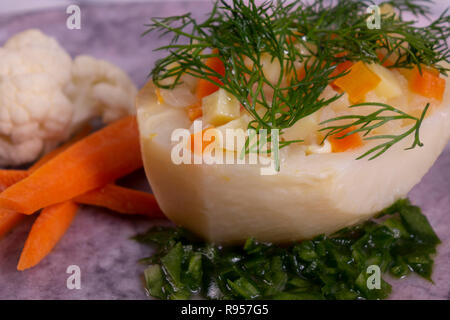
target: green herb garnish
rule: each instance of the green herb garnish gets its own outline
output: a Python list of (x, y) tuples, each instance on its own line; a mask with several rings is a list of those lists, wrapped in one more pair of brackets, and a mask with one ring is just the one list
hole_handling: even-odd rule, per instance
[[(387, 14), (381, 16), (381, 29), (368, 29), (366, 8), (374, 2), (365, 0), (342, 0), (331, 3), (325, 0), (318, 0), (311, 4), (303, 1), (266, 1), (259, 5), (253, 0), (234, 0), (230, 3), (222, 0), (216, 3), (212, 11), (204, 21), (199, 22), (189, 14), (164, 18), (152, 18), (146, 33), (155, 32), (173, 37), (168, 45), (155, 49), (169, 52), (167, 56), (159, 60), (150, 74), (155, 85), (162, 88), (173, 88), (182, 83), (182, 75), (186, 74), (212, 82), (235, 96), (254, 119), (249, 124), (249, 129), (267, 129), (269, 144), (271, 140), (271, 130), (278, 129), (280, 135), (298, 121), (319, 110), (339, 98), (339, 94), (327, 99), (320, 98), (321, 93), (330, 82), (347, 73), (330, 77), (337, 64), (346, 60), (382, 63), (387, 59), (396, 57), (389, 68), (410, 68), (425, 65), (433, 67), (445, 75), (447, 70), (440, 62), (449, 61), (450, 53), (447, 43), (450, 32), (448, 25), (450, 18), (446, 11), (436, 20), (425, 27), (417, 27), (410, 21)], [(429, 13), (428, 2), (419, 0), (388, 1), (402, 12), (410, 12), (416, 15), (425, 15)], [(280, 73), (274, 84), (263, 71), (264, 61), (267, 56), (281, 67)], [(394, 144), (402, 140), (406, 136), (400, 135), (373, 149), (366, 155), (376, 152), (372, 159), (382, 154)], [(225, 67), (225, 76), (205, 65), (206, 59), (213, 56), (223, 60)], [(392, 106), (388, 107), (397, 114), (396, 119), (407, 120), (413, 117)], [(302, 62), (306, 67), (304, 77), (299, 76), (295, 68)], [(407, 130), (408, 135), (418, 134), (421, 121), (417, 121), (413, 130)], [(300, 140), (287, 141), (282, 138), (278, 146), (283, 147)], [(381, 62), (377, 53), (384, 49), (385, 55)], [(422, 145), (417, 135), (413, 147)], [(385, 118), (377, 126), (383, 125), (393, 119)], [(248, 140), (244, 151), (249, 152)]]
[(141, 261), (150, 265), (144, 272), (147, 291), (151, 296), (162, 299), (188, 299), (195, 295), (210, 299), (384, 299), (391, 293), (391, 285), (380, 278), (380, 289), (369, 289), (366, 282), (371, 275), (367, 268), (372, 265), (378, 266), (383, 274), (387, 272), (396, 277), (402, 277), (413, 272), (430, 281), (433, 263), (433, 256), (440, 241), (420, 209), (405, 199), (399, 201), (379, 214), (377, 221), (369, 221), (357, 226), (344, 229), (329, 236), (324, 235), (286, 247), (260, 242), (250, 239), (241, 247), (227, 247), (217, 246), (203, 242), (183, 229), (157, 227), (135, 237), (137, 241), (157, 247), (156, 254)]
[[(429, 108), (429, 104), (427, 104), (419, 118), (410, 115), (400, 110), (394, 108), (386, 104), (380, 103), (362, 103), (349, 106), (352, 108), (371, 105), (379, 108), (379, 109), (367, 115), (348, 115), (337, 117), (320, 123), (325, 124), (336, 121), (345, 120), (352, 120), (352, 122), (340, 125), (329, 126), (319, 130), (322, 131), (327, 131), (324, 140), (331, 135), (338, 134), (353, 127), (357, 128), (341, 136), (336, 139), (341, 139), (358, 132), (362, 132), (365, 140), (386, 140), (386, 142), (380, 144), (367, 151), (356, 159), (361, 159), (375, 153), (370, 159), (371, 160), (379, 156), (388, 150), (395, 144), (414, 133), (414, 140), (411, 146), (405, 150), (413, 149), (417, 146), (424, 146), (420, 139), (419, 131), (423, 120)], [(415, 122), (414, 126), (405, 130), (404, 132), (396, 135), (378, 135), (367, 137), (372, 131), (384, 125), (388, 122), (396, 120), (411, 120)]]

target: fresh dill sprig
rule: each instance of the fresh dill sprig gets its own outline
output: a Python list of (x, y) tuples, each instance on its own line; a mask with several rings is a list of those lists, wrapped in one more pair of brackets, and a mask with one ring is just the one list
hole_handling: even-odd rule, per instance
[[(315, 112), (337, 99), (340, 95), (327, 99), (318, 98), (332, 78), (331, 74), (335, 68), (323, 49), (319, 54), (302, 54), (297, 46), (288, 40), (296, 35), (297, 30), (294, 26), (297, 19), (293, 13), (297, 10), (298, 4), (289, 4), (269, 1), (259, 6), (253, 1), (249, 1), (248, 6), (244, 1), (235, 0), (232, 5), (220, 1), (220, 12), (217, 3), (207, 21), (199, 24), (188, 15), (153, 20), (148, 31), (170, 32), (175, 34), (170, 44), (157, 50), (169, 50), (169, 55), (158, 61), (151, 74), (155, 85), (165, 88), (172, 88), (179, 83), (183, 74), (188, 74), (200, 79), (207, 79), (235, 96), (254, 119), (248, 126), (254, 129), (267, 129), (269, 132), (274, 129), (283, 130), (292, 126), (299, 120)], [(279, 63), (280, 73), (276, 83), (272, 83), (264, 73), (263, 57), (270, 57), (273, 63)], [(205, 59), (216, 56), (225, 63), (225, 77), (205, 64)], [(305, 62), (305, 76), (300, 80), (295, 67), (298, 62)], [(163, 80), (169, 78), (176, 79), (170, 84), (163, 84)], [(188, 44), (179, 44), (180, 37), (187, 38)], [(292, 77), (290, 83), (282, 83), (288, 74)], [(178, 27), (170, 26), (174, 21), (178, 22)], [(217, 53), (211, 52), (210, 48), (218, 48)], [(185, 29), (188, 25), (192, 28), (188, 33)], [(265, 112), (261, 115), (258, 111), (258, 107)]]
[[(412, 22), (398, 19), (393, 15), (382, 15), (381, 29), (368, 29), (366, 8), (374, 2), (366, 0), (343, 0), (336, 2), (317, 0), (311, 4), (301, 1), (269, 0), (257, 5), (255, 0), (236, 0), (230, 1), (218, 0), (205, 21), (197, 21), (190, 13), (166, 18), (152, 18), (145, 34), (153, 32), (172, 37), (168, 44), (155, 50), (168, 52), (165, 57), (157, 61), (150, 75), (156, 87), (171, 89), (183, 82), (181, 77), (185, 74), (211, 82), (235, 96), (253, 118), (248, 129), (267, 129), (270, 138), (271, 130), (277, 129), (281, 134), (301, 119), (319, 110), (339, 98), (339, 94), (325, 100), (319, 96), (330, 82), (343, 75), (331, 76), (337, 64), (345, 60), (381, 63), (387, 59), (394, 60), (389, 68), (410, 68), (425, 65), (435, 68), (445, 75), (448, 69), (439, 62), (449, 61), (450, 53), (446, 41), (449, 35), (447, 10), (427, 27), (415, 27)], [(394, 6), (417, 15), (427, 14), (430, 9), (419, 0), (392, 1)], [(267, 61), (267, 57), (280, 66), (280, 73), (275, 81), (264, 73), (264, 65)], [(217, 56), (225, 64), (224, 76), (206, 65), (206, 59)], [(379, 145), (385, 151), (401, 139), (392, 139), (390, 144)], [(297, 70), (300, 63), (305, 69), (305, 76), (299, 76)], [(280, 148), (294, 142), (281, 140)], [(385, 56), (379, 60), (379, 50), (385, 50)], [(407, 132), (420, 132), (415, 127)], [(403, 117), (413, 117), (404, 113)], [(421, 120), (415, 123), (420, 126)]]
[[(336, 60), (335, 56), (345, 51), (345, 60), (381, 63), (390, 58), (395, 58), (388, 68), (411, 68), (416, 66), (420, 68), (422, 64), (435, 68), (445, 75), (449, 69), (438, 63), (442, 61), (449, 62), (450, 52), (446, 41), (450, 35), (448, 10), (444, 11), (439, 18), (424, 27), (414, 26), (415, 21), (404, 21), (394, 15), (388, 14), (382, 14), (380, 29), (368, 29), (367, 24), (367, 15), (365, 10), (373, 1), (364, 1), (344, 0), (338, 2), (337, 6), (320, 9), (324, 5), (322, 0), (318, 2), (323, 4), (318, 9), (316, 5), (306, 6), (303, 11), (298, 13), (305, 17), (299, 20), (299, 26), (300, 32), (304, 33), (309, 41), (322, 42), (322, 47), (329, 47), (328, 53), (332, 55), (329, 59)], [(425, 4), (431, 1), (404, 0), (399, 2), (393, 1), (392, 5), (402, 11), (420, 15), (429, 13), (429, 7)], [(378, 53), (381, 49), (386, 51), (385, 57), (380, 60)]]
[[(427, 104), (419, 118), (410, 115), (389, 105), (381, 103), (361, 103), (350, 106), (350, 108), (355, 108), (365, 106), (371, 106), (380, 107), (379, 109), (367, 115), (346, 115), (327, 120), (320, 124), (325, 124), (336, 121), (354, 120), (345, 124), (330, 126), (320, 129), (320, 131), (328, 131), (324, 140), (330, 136), (345, 132), (347, 133), (335, 139), (342, 139), (348, 136), (359, 132), (362, 133), (365, 140), (388, 140), (372, 148), (356, 159), (361, 159), (366, 157), (372, 155), (368, 160), (372, 160), (383, 154), (395, 144), (399, 142), (414, 133), (414, 140), (411, 146), (405, 150), (413, 149), (417, 146), (421, 147), (424, 145), (420, 140), (419, 131), (423, 120), (429, 108), (429, 104)], [(403, 121), (405, 120), (411, 120), (416, 123), (404, 132), (396, 135), (376, 135), (367, 137), (372, 131), (392, 121)], [(356, 129), (348, 131), (351, 127)]]

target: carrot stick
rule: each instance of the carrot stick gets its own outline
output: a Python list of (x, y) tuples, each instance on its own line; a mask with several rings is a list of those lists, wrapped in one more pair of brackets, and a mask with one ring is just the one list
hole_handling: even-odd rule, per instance
[(0, 192), (6, 189), (12, 185), (22, 180), (26, 177), (28, 176), (28, 172), (24, 170), (18, 170), (0, 169)]
[[(0, 170), (0, 192), (4, 190), (8, 187), (22, 180), (29, 175), (30, 172), (33, 171), (66, 149), (75, 142), (88, 135), (92, 128), (89, 126), (85, 126), (82, 130), (75, 135), (72, 139), (56, 149), (40, 158), (34, 165), (30, 167), (28, 171), (24, 170)], [(26, 216), (21, 213), (4, 209), (0, 209), (0, 238), (2, 237), (20, 223)]]
[(0, 238), (1, 238), (7, 233), (21, 222), (25, 217), (25, 215), (16, 212), (3, 209), (0, 209)]
[(71, 146), (75, 143), (88, 135), (92, 130), (91, 126), (90, 125), (86, 125), (71, 139), (59, 147), (46, 154), (43, 156), (28, 169), (30, 172), (34, 171), (53, 158)]
[(109, 184), (101, 188), (93, 190), (75, 198), (74, 201), (78, 203), (103, 207), (125, 214), (136, 214), (145, 215), (154, 218), (165, 218), (165, 217), (158, 205), (153, 195), (149, 193), (126, 188), (111, 184)]
[[(23, 214), (8, 210), (0, 209), (0, 239), (7, 233), (21, 222), (25, 216)], [(10, 186), (16, 183), (24, 178), (28, 175), (28, 172), (24, 170), (0, 170), (0, 192), (4, 190)]]
[[(163, 218), (165, 217), (158, 205), (153, 194), (122, 187), (112, 184), (108, 184), (100, 188), (88, 192), (78, 196), (73, 200), (77, 203), (104, 207), (120, 213), (129, 214), (136, 214), (145, 215), (154, 218)], [(28, 176), (28, 172), (24, 170), (0, 170), (0, 177), (5, 176), (10, 180), (5, 180), (4, 189)], [(0, 237), (2, 228), (2, 218), (8, 216), (12, 217), (25, 215), (4, 209), (0, 209)], [(3, 186), (0, 179), (0, 191)], [(12, 178), (8, 177), (9, 174)]]
[(137, 169), (142, 166), (137, 125), (135, 117), (130, 116), (117, 121), (79, 141), (43, 165), (23, 180), (5, 190), (0, 196), (0, 207), (27, 214), (31, 214), (42, 208), (71, 199), (86, 192), (103, 186)]
[(76, 214), (78, 207), (73, 201), (67, 201), (62, 203), (56, 204), (48, 207), (43, 210), (34, 223), (29, 234), (19, 260), (17, 269), (21, 271), (32, 267), (38, 264), (42, 259), (46, 257), (61, 238), (69, 227)]

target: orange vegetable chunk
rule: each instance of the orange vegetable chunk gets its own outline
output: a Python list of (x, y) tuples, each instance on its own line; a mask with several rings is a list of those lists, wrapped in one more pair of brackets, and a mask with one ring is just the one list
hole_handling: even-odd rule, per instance
[(75, 198), (74, 201), (81, 204), (85, 204), (104, 207), (124, 214), (136, 214), (145, 215), (154, 218), (165, 218), (165, 217), (158, 205), (153, 194), (109, 184), (101, 188), (93, 190)]
[(18, 263), (17, 269), (21, 271), (35, 266), (43, 259), (47, 256), (62, 237), (68, 229), (76, 214), (78, 207), (73, 201), (67, 201), (62, 203), (53, 205), (48, 207), (43, 210), (34, 223), (26, 241)]
[(329, 139), (332, 146), (332, 152), (338, 153), (347, 151), (353, 149), (355, 149), (363, 145), (362, 137), (357, 133), (352, 134), (343, 138), (341, 138), (351, 131), (355, 130), (355, 127), (350, 127), (343, 131), (333, 135)]
[(416, 66), (409, 75), (409, 79), (408, 84), (411, 91), (423, 96), (429, 98), (435, 99), (439, 101), (442, 101), (445, 89), (446, 83), (445, 79), (440, 78), (439, 74), (436, 70), (429, 68), (423, 67), (421, 68), (422, 74), (420, 74), (419, 70)]
[(211, 139), (206, 140), (205, 138), (205, 134), (207, 130), (212, 129), (212, 126), (208, 128), (204, 129), (201, 131), (194, 133), (191, 134), (190, 145), (191, 152), (198, 152), (196, 146), (197, 143), (201, 143), (201, 150), (198, 146), (198, 150), (204, 151), (207, 146), (215, 141), (215, 136), (213, 135), (212, 134)]
[(90, 125), (86, 125), (71, 139), (57, 148), (51, 151), (43, 156), (30, 167), (29, 170), (30, 172), (34, 171), (41, 166), (62, 152), (68, 148), (76, 142), (87, 136), (92, 130), (91, 126)]
[[(107, 184), (106, 186), (90, 191), (75, 198), (75, 202), (83, 204), (105, 207), (117, 212), (127, 214), (136, 214), (145, 215), (154, 218), (165, 218), (155, 199), (153, 194), (118, 186), (113, 184)], [(12, 221), (19, 221), (22, 219), (15, 219), (26, 215), (3, 209), (0, 209), (0, 236), (2, 235), (2, 231), (7, 232), (5, 229), (11, 229), (16, 224), (12, 224), (7, 228)], [(24, 170), (0, 170), (0, 175), (9, 176), (13, 177), (3, 181), (4, 185), (0, 183), (0, 191), (19, 181), (28, 176), (29, 172)]]
[(361, 61), (360, 61), (351, 66), (349, 73), (344, 76), (339, 78), (334, 81), (334, 84), (348, 94), (350, 102), (353, 103), (363, 102), (367, 93), (377, 87), (381, 80), (380, 77), (373, 72)]
[[(330, 75), (330, 77), (334, 77), (337, 76), (351, 68), (353, 64), (353, 62), (349, 61), (345, 61), (343, 62), (338, 64), (335, 69)], [(336, 80), (333, 80), (330, 85), (335, 89), (339, 88), (338, 87), (335, 83)]]
[[(197, 84), (196, 90), (196, 94), (197, 98), (201, 101), (201, 99), (213, 93), (219, 89), (217, 85), (205, 79), (200, 79)], [(222, 61), (217, 57), (208, 58), (205, 64), (207, 66), (223, 76), (225, 75), (225, 67)], [(220, 84), (220, 80), (216, 77), (209, 78)], [(213, 52), (215, 54), (219, 53), (216, 48)]]
[(18, 170), (0, 169), (0, 192), (1, 192), (12, 185), (22, 180), (26, 177), (28, 176), (28, 172), (24, 170)]
[[(6, 234), (22, 221), (25, 215), (18, 213), (14, 211), (4, 209), (0, 209), (0, 238)], [(14, 170), (2, 169), (0, 172), (0, 192), (19, 181), (28, 176), (28, 172), (24, 170)]]
[(188, 116), (191, 122), (202, 116), (203, 112), (202, 111), (202, 107), (198, 105), (194, 105), (187, 108)]
[(139, 142), (139, 135), (135, 116), (130, 116), (117, 121), (79, 141), (49, 161), (33, 172), (26, 178), (10, 187), (0, 194), (0, 207), (27, 214), (31, 214), (42, 208), (71, 199), (86, 192), (103, 186), (141, 167), (142, 163)]
[(0, 209), (0, 239), (17, 225), (24, 219), (25, 215), (16, 212), (3, 209)]

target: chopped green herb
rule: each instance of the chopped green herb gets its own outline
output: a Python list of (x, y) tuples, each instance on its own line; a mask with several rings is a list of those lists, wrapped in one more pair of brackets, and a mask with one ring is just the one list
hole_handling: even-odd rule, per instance
[(391, 291), (391, 285), (380, 278), (380, 289), (369, 289), (367, 283), (371, 273), (367, 271), (369, 266), (377, 265), (383, 274), (387, 272), (396, 277), (402, 277), (414, 271), (431, 282), (433, 256), (440, 241), (418, 206), (412, 205), (406, 198), (397, 202), (379, 214), (378, 219), (366, 222), (357, 226), (341, 230), (329, 236), (321, 235), (316, 238), (287, 246), (279, 246), (250, 239), (242, 246), (216, 246), (202, 241), (183, 229), (157, 227), (135, 237), (137, 241), (157, 247), (157, 252), (152, 256), (141, 261), (151, 265), (144, 271), (146, 288), (151, 296), (162, 299), (187, 299), (195, 295), (210, 299), (385, 299)]

